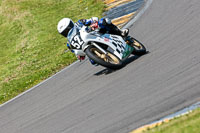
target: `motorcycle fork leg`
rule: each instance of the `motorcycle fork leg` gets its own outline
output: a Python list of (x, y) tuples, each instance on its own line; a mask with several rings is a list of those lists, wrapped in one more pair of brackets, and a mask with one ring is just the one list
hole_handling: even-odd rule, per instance
[(92, 45), (93, 45), (106, 55), (107, 55), (107, 52), (95, 43), (93, 41)]

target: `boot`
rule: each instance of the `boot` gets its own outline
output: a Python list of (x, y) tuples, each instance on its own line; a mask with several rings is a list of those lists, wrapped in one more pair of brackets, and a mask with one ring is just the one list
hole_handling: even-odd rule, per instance
[(121, 36), (123, 37), (127, 37), (129, 33), (129, 29), (122, 29), (121, 32)]

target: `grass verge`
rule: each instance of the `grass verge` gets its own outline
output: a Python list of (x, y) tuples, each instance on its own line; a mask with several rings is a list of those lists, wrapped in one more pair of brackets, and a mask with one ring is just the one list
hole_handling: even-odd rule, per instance
[(200, 109), (197, 109), (192, 112), (181, 117), (176, 118), (172, 120), (171, 119), (169, 123), (165, 123), (160, 126), (150, 129), (144, 132), (145, 133), (199, 133), (200, 131)]
[(57, 33), (57, 24), (60, 19), (64, 17), (68, 17), (75, 21), (82, 18), (89, 18), (93, 16), (101, 17), (104, 9), (104, 3), (100, 0), (0, 0), (0, 69), (0, 104), (12, 98), (31, 87), (37, 84), (43, 80), (54, 74), (66, 66), (70, 64), (76, 60), (75, 56), (71, 53), (65, 53), (66, 47), (65, 45), (66, 39)]

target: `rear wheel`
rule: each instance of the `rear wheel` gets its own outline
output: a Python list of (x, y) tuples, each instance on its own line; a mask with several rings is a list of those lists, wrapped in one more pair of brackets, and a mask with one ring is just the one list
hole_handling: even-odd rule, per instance
[(144, 45), (134, 38), (131, 38), (132, 43), (131, 44), (132, 47), (134, 47), (134, 49), (132, 53), (132, 54), (141, 56), (142, 55), (146, 54), (146, 49)]
[(85, 51), (85, 52), (89, 58), (93, 60), (97, 63), (108, 68), (114, 69), (118, 69), (122, 67), (123, 67), (122, 61), (117, 57), (113, 54), (107, 51), (107, 54), (105, 54), (95, 47), (93, 46), (89, 46)]

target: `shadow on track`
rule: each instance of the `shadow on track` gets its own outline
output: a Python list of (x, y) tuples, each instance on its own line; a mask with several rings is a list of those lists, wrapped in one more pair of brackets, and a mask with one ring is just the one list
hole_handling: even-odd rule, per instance
[[(144, 55), (139, 56), (133, 55), (135, 56), (132, 56), (127, 59), (123, 62), (124, 64), (125, 65), (121, 68), (117, 70), (113, 70), (113, 69), (106, 68), (94, 74), (96, 76), (107, 75), (117, 71), (124, 68), (126, 66), (132, 62), (136, 60), (142, 56)], [(149, 53), (149, 51), (147, 51), (145, 55)]]

